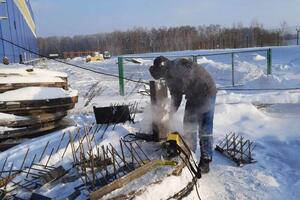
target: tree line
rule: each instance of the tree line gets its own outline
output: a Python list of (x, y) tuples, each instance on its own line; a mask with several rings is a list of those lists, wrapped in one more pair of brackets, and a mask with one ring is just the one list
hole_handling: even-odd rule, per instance
[(144, 28), (136, 28), (126, 31), (116, 31), (109, 33), (102, 33), (90, 35), (81, 35), (70, 37), (55, 37), (37, 38), (41, 55), (48, 55), (54, 53), (62, 55), (65, 52), (90, 51), (110, 51), (111, 55), (116, 55), (140, 53), (154, 52), (175, 51), (186, 50), (205, 49), (228, 48), (239, 48), (265, 46), (279, 46), (285, 44), (284, 35), (284, 25), (282, 28), (275, 31), (265, 29), (262, 25), (257, 22), (252, 22), (249, 27), (244, 27), (241, 23), (228, 28), (218, 25), (200, 26), (196, 27), (192, 26), (168, 27), (154, 28), (150, 29)]

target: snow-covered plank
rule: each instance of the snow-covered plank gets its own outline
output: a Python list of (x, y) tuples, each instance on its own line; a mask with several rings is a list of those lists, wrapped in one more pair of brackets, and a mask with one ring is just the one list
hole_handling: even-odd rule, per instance
[(24, 101), (41, 100), (56, 99), (61, 98), (74, 97), (78, 96), (78, 91), (76, 90), (66, 90), (59, 88), (39, 87), (26, 87), (24, 88), (19, 89), (11, 91), (10, 91), (0, 94), (0, 101), (6, 102), (13, 101)]
[(0, 83), (0, 93), (4, 93), (5, 92), (22, 88), (27, 87), (48, 87), (61, 88), (67, 90), (68, 88), (68, 84), (66, 81), (54, 82), (43, 82), (36, 80), (30, 80), (34, 82), (32, 82), (10, 83)]

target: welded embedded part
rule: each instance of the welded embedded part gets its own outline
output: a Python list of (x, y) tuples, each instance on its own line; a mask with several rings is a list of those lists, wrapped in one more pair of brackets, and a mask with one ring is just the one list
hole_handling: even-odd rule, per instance
[(226, 134), (225, 138), (217, 145), (216, 144), (215, 150), (219, 152), (232, 160), (239, 166), (241, 166), (245, 164), (255, 163), (256, 161), (252, 158), (253, 153), (252, 153), (255, 146), (254, 142), (252, 142), (248, 139), (246, 139), (242, 136), (238, 135), (234, 133), (228, 133), (230, 134)]

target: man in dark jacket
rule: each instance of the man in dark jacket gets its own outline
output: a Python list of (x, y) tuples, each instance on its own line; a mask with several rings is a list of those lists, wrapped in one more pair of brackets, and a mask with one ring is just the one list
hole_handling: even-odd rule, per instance
[(184, 119), (184, 133), (183, 137), (193, 151), (195, 152), (197, 145), (197, 128), (198, 130), (200, 143), (201, 155), (199, 166), (203, 174), (209, 172), (209, 164), (212, 160), (213, 128), (213, 124), (214, 110), (217, 90), (215, 82), (209, 73), (201, 66), (188, 59), (183, 58), (172, 60), (167, 59), (166, 57), (160, 56), (155, 59), (153, 66), (151, 66), (149, 70), (154, 79), (164, 78), (170, 91), (171, 97), (171, 115), (177, 111), (181, 103), (183, 94), (185, 94), (186, 100)]

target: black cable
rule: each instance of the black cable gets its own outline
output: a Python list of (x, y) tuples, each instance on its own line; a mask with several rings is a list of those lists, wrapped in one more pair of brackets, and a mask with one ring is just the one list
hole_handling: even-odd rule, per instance
[[(189, 170), (191, 174), (193, 177), (194, 184), (196, 189), (197, 195), (199, 199), (200, 200), (201, 200), (201, 198), (198, 190), (197, 183), (197, 179), (199, 178), (199, 174), (201, 178), (201, 171), (198, 166), (197, 166), (192, 154), (192, 153), (189, 147), (186, 143), (181, 135), (179, 133), (180, 138), (184, 145), (188, 150), (191, 155), (193, 161), (196, 166), (197, 170), (197, 171), (194, 175), (192, 172), (192, 166), (190, 162), (188, 161), (191, 167), (191, 171), (189, 168)], [(180, 146), (178, 146), (179, 150), (187, 157), (188, 160), (189, 158)], [(186, 165), (187, 165), (187, 164), (184, 159), (183, 160), (181, 156), (180, 157)]]
[[(194, 168), (191, 162), (190, 163), (189, 157), (185, 151), (178, 145), (177, 147), (180, 153), (181, 151), (187, 159), (187, 161), (189, 165), (191, 170), (195, 176), (196, 177), (199, 179), (201, 178), (201, 171), (195, 162), (193, 158), (192, 159), (195, 165), (195, 166)], [(192, 158), (192, 155), (191, 156)]]
[(0, 36), (0, 40), (1, 40), (15, 46), (28, 52), (43, 58), (46, 58), (50, 60), (54, 60), (54, 61), (68, 65), (82, 69), (99, 74), (103, 75), (117, 78), (121, 78), (125, 80), (137, 83), (140, 83), (149, 85), (149, 83), (132, 79), (124, 77), (120, 77), (120, 76), (108, 73), (102, 72), (95, 70), (86, 68), (79, 65), (73, 64), (66, 62), (53, 58), (49, 57), (33, 51), (31, 50), (14, 43), (1, 37)]
[[(196, 162), (193, 157), (192, 155), (192, 151), (191, 150), (181, 135), (179, 133), (179, 136), (186, 149), (188, 150), (191, 155), (192, 161), (194, 162), (195, 166), (197, 166)], [(183, 151), (183, 153), (187, 154), (180, 148), (180, 146), (177, 146), (179, 147), (181, 151)]]
[(194, 178), (194, 182), (196, 190), (197, 195), (199, 200), (201, 200), (201, 199), (198, 189), (197, 180), (198, 179)]
[[(184, 162), (188, 169), (192, 177), (192, 179), (194, 186), (195, 186), (197, 195), (199, 200), (201, 200), (201, 199), (198, 189), (197, 185), (197, 181), (198, 177), (197, 179), (192, 171), (193, 170), (189, 168), (188, 163), (187, 164), (183, 157), (179, 155), (179, 156), (183, 162)], [(188, 161), (190, 165), (192, 164)]]

